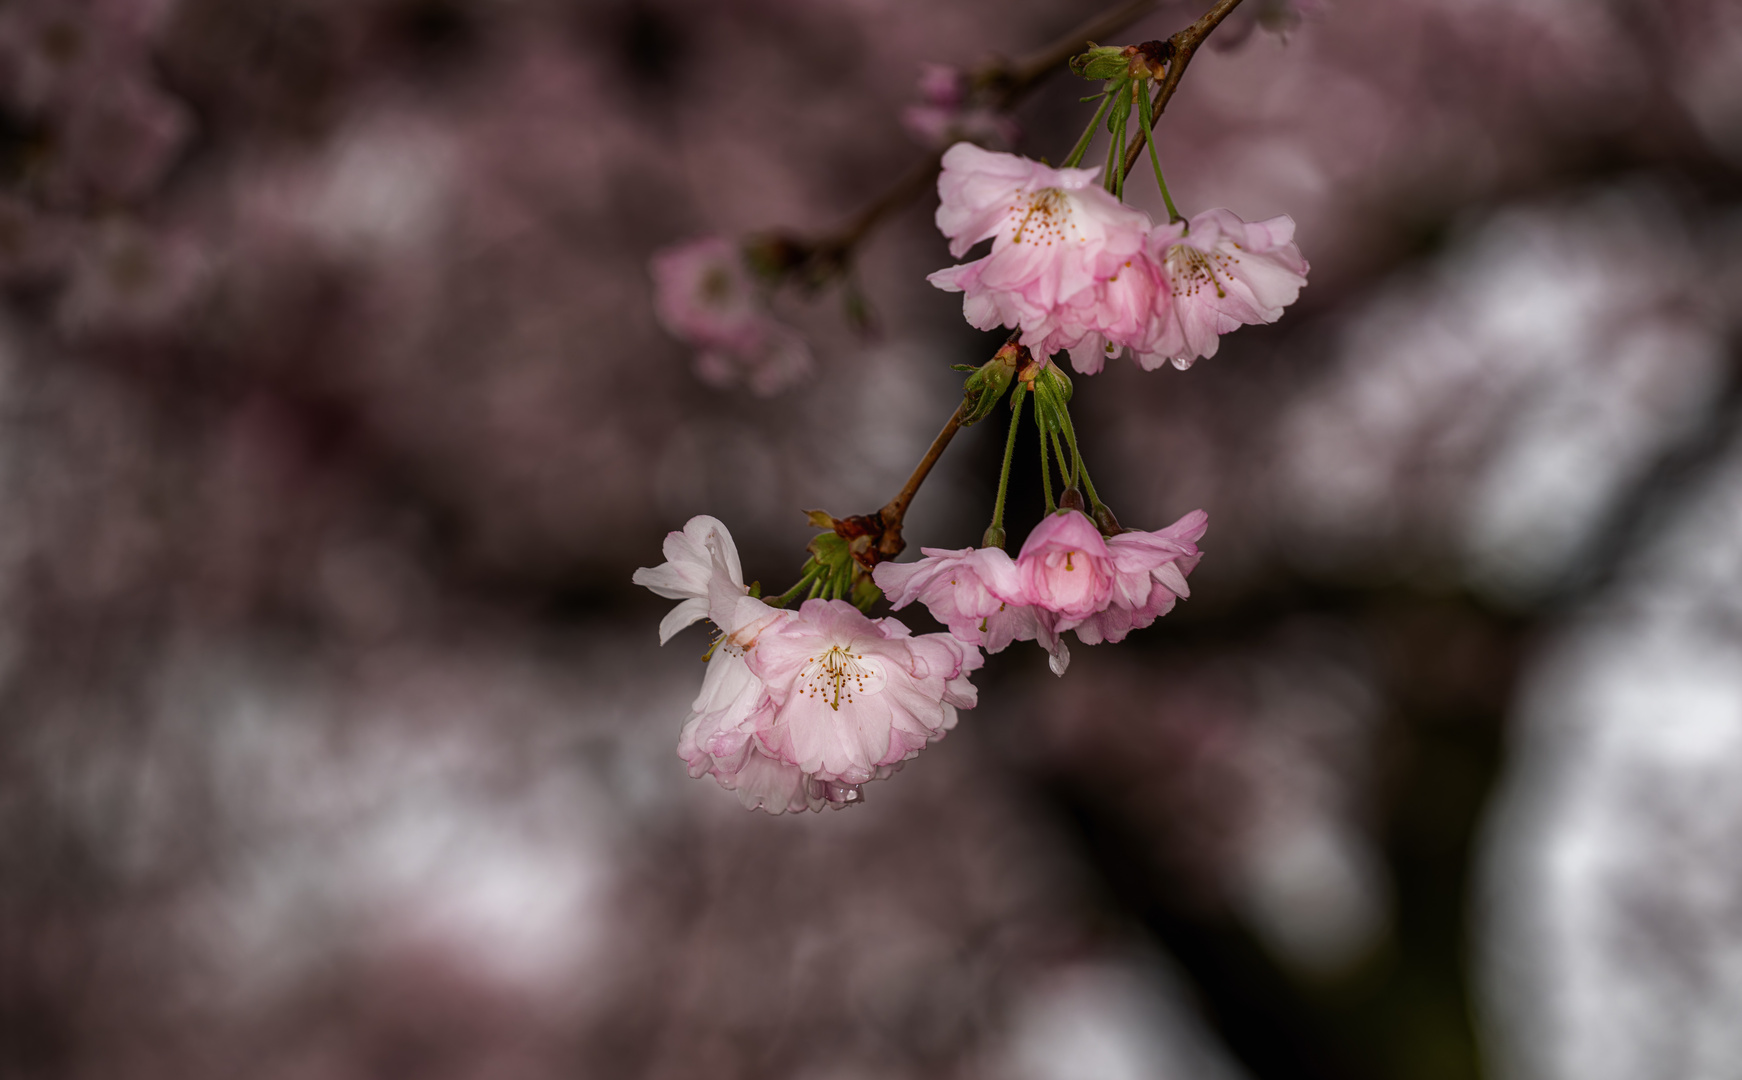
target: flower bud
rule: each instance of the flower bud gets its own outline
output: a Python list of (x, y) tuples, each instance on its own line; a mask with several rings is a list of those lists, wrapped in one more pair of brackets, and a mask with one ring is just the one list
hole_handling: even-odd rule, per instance
[(1006, 345), (990, 360), (972, 373), (964, 383), (964, 407), (961, 422), (962, 426), (969, 426), (988, 416), (1004, 397), (1016, 373), (1018, 352), (1017, 347)]
[(1050, 384), (1057, 393), (1060, 401), (1067, 404), (1075, 393), (1072, 381), (1057, 364), (1048, 363), (1042, 370), (1036, 378)]
[(1082, 77), (1094, 81), (1101, 81), (1115, 78), (1125, 74), (1129, 66), (1129, 54), (1126, 46), (1096, 46), (1070, 59), (1069, 64), (1072, 71)]
[(1116, 536), (1124, 531), (1113, 512), (1107, 505), (1098, 503), (1093, 509), (1091, 517), (1104, 536)]

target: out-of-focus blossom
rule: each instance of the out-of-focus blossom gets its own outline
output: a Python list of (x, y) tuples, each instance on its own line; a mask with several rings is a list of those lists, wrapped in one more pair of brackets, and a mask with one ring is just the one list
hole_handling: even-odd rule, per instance
[(908, 106), (902, 113), (902, 124), (921, 145), (940, 148), (959, 141), (1000, 149), (1011, 145), (1017, 137), (1018, 127), (1008, 114), (971, 101), (967, 76), (957, 68), (939, 64), (925, 64), (918, 83), (923, 103)]
[(1086, 644), (1121, 641), (1131, 630), (1144, 628), (1172, 609), (1176, 599), (1190, 596), (1186, 578), (1202, 557), (1196, 543), (1207, 529), (1207, 513), (1197, 509), (1161, 530), (1124, 532), (1106, 539), (1106, 548), (1115, 572), (1110, 604), (1073, 628), (1079, 640)]
[(202, 300), (214, 278), (212, 262), (196, 240), (186, 235), (149, 231), (129, 223), (115, 222), (82, 230), (83, 246), (72, 260), (66, 288), (55, 312), (62, 329), (72, 337), (98, 337), (106, 335), (167, 331)]
[(1149, 237), (1149, 257), (1165, 271), (1172, 293), (1172, 304), (1162, 332), (1147, 355), (1139, 355), (1138, 362), (1147, 369), (1158, 367), (1165, 356), (1183, 371), (1199, 357), (1212, 357), (1219, 347), (1219, 336), (1243, 325), (1275, 322), (1298, 296), (1310, 267), (1293, 241), (1294, 221), (1286, 215), (1248, 224), (1227, 209), (1212, 209), (1196, 215), (1189, 221), (1159, 225)]
[(651, 269), (655, 285), (655, 308), (662, 325), (673, 335), (698, 349), (694, 368), (701, 379), (716, 387), (742, 383), (759, 396), (772, 396), (802, 379), (812, 368), (811, 352), (797, 332), (776, 320), (768, 309), (767, 300), (740, 248), (723, 237), (709, 236), (662, 250), (653, 257)]
[(942, 633), (914, 635), (896, 618), (870, 619), (846, 601), (812, 599), (789, 617), (770, 624), (746, 652), (749, 669), (766, 683), (775, 706), (756, 715), (757, 737), (762, 751), (826, 783), (858, 785), (888, 774), (884, 770), (912, 757), (955, 725), (959, 708), (972, 708), (978, 697), (967, 676), (984, 662), (979, 650)]
[(44, 202), (58, 206), (133, 201), (149, 193), (165, 175), (193, 129), (188, 108), (158, 87), (147, 40), (155, 22), (154, 5), (117, 2), (80, 5), (58, 0), (29, 0), (0, 9), (0, 100), (14, 121), (42, 130), (41, 146), (25, 176), (25, 189)]
[(1218, 51), (1229, 51), (1245, 43), (1255, 30), (1261, 30), (1276, 36), (1284, 41), (1306, 21), (1320, 16), (1326, 8), (1325, 0), (1250, 0), (1231, 13), (1209, 40), (1209, 44)]
[(1096, 351), (1111, 343), (1147, 344), (1149, 325), (1166, 303), (1157, 276), (1140, 272), (1152, 220), (1094, 184), (1098, 169), (1055, 169), (1028, 159), (959, 143), (943, 155), (936, 223), (957, 259), (982, 240), (992, 239), (991, 252), (983, 258), (935, 272), (927, 279), (940, 290), (964, 293), (964, 316), (974, 327), (1021, 329), (1021, 342), (1039, 357), (1080, 346), (1093, 334)]

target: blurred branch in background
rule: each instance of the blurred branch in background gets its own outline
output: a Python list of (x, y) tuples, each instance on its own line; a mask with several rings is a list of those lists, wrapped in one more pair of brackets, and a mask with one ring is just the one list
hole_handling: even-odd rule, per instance
[[(660, 652), (627, 575), (695, 508), (731, 517), (751, 576), (773, 577), (806, 531), (793, 506), (879, 506), (926, 449), (963, 363), (990, 351), (919, 278), (943, 262), (934, 231), (891, 206), (856, 265), (886, 330), (871, 343), (802, 308), (782, 310), (830, 359), (813, 383), (771, 403), (699, 385), (656, 324), (644, 267), (652, 250), (694, 232), (851, 223), (913, 150), (896, 119), (920, 67), (1101, 34), (1051, 0), (958, 5), (629, 2), (13, 2), (0, 9), (0, 467), (7, 521), (0, 549), (0, 1074), (30, 1076), (892, 1076), (1473, 1077), (1556, 1080), (1725, 1075), (1736, 1013), (1738, 713), (1737, 214), (1742, 195), (1742, 22), (1727, 3), (1514, 6), (1344, 0), (1313, 12), (1246, 0), (1211, 41), (1285, 25), (1193, 59), (1191, 91), (1169, 106), (1168, 181), (1183, 205), (1216, 194), (1245, 216), (1291, 211), (1315, 268), (1294, 322), (1254, 329), (1181, 379), (1109, 370), (1078, 422), (1121, 513), (1166, 520), (1202, 504), (1216, 523), (1189, 602), (1125, 652), (1082, 648), (1066, 684), (1036, 666), (986, 684), (979, 714), (863, 807), (805, 822), (752, 819), (694, 786), (669, 747), (692, 690), (700, 639)], [(962, 434), (909, 522), (952, 547), (979, 537), (994, 465), (1005, 433)], [(1070, 144), (1083, 110), (1031, 100), (1017, 113), (1032, 153)], [(1171, 32), (1199, 10), (1128, 6), (1133, 40)]]

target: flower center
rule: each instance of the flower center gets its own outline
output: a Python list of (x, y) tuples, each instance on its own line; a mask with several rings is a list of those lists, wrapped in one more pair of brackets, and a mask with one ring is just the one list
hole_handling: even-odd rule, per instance
[[(1067, 226), (1072, 234), (1078, 233), (1069, 202), (1064, 191), (1058, 188), (1047, 188), (1028, 194), (1026, 207), (1020, 203), (1010, 206), (1009, 214), (1022, 214), (1011, 243), (1023, 243), (1026, 236), (1028, 243), (1048, 245), (1066, 239), (1065, 230)], [(1081, 241), (1086, 239), (1079, 234), (1077, 238)]]
[(1220, 252), (1206, 252), (1184, 243), (1176, 243), (1170, 247), (1166, 259), (1166, 267), (1176, 295), (1193, 296), (1206, 285), (1213, 287), (1218, 298), (1227, 297), (1220, 278), (1232, 276), (1232, 264), (1238, 260)]
[(799, 677), (799, 694), (821, 699), (837, 712), (843, 699), (849, 704), (853, 704), (856, 695), (862, 697), (878, 693), (883, 689), (886, 680), (880, 663), (874, 659), (853, 653), (848, 647), (836, 645), (819, 655), (811, 657)]

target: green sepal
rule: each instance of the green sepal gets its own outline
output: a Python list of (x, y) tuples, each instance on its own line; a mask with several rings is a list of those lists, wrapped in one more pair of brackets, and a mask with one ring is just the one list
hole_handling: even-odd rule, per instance
[(1094, 81), (1108, 80), (1127, 73), (1131, 61), (1125, 46), (1096, 46), (1071, 58), (1069, 62), (1070, 69), (1079, 76)]
[(1043, 381), (1052, 387), (1060, 396), (1062, 402), (1067, 403), (1071, 400), (1074, 394), (1074, 386), (1072, 381), (1059, 365), (1055, 362), (1047, 365), (1036, 378), (1037, 385)]
[(989, 416), (1004, 397), (1016, 375), (1019, 359), (1018, 349), (1006, 345), (990, 360), (975, 370), (964, 382), (963, 405), (960, 421), (962, 426), (969, 426)]
[(884, 594), (869, 575), (861, 575), (851, 589), (851, 602), (863, 612), (867, 612)]

